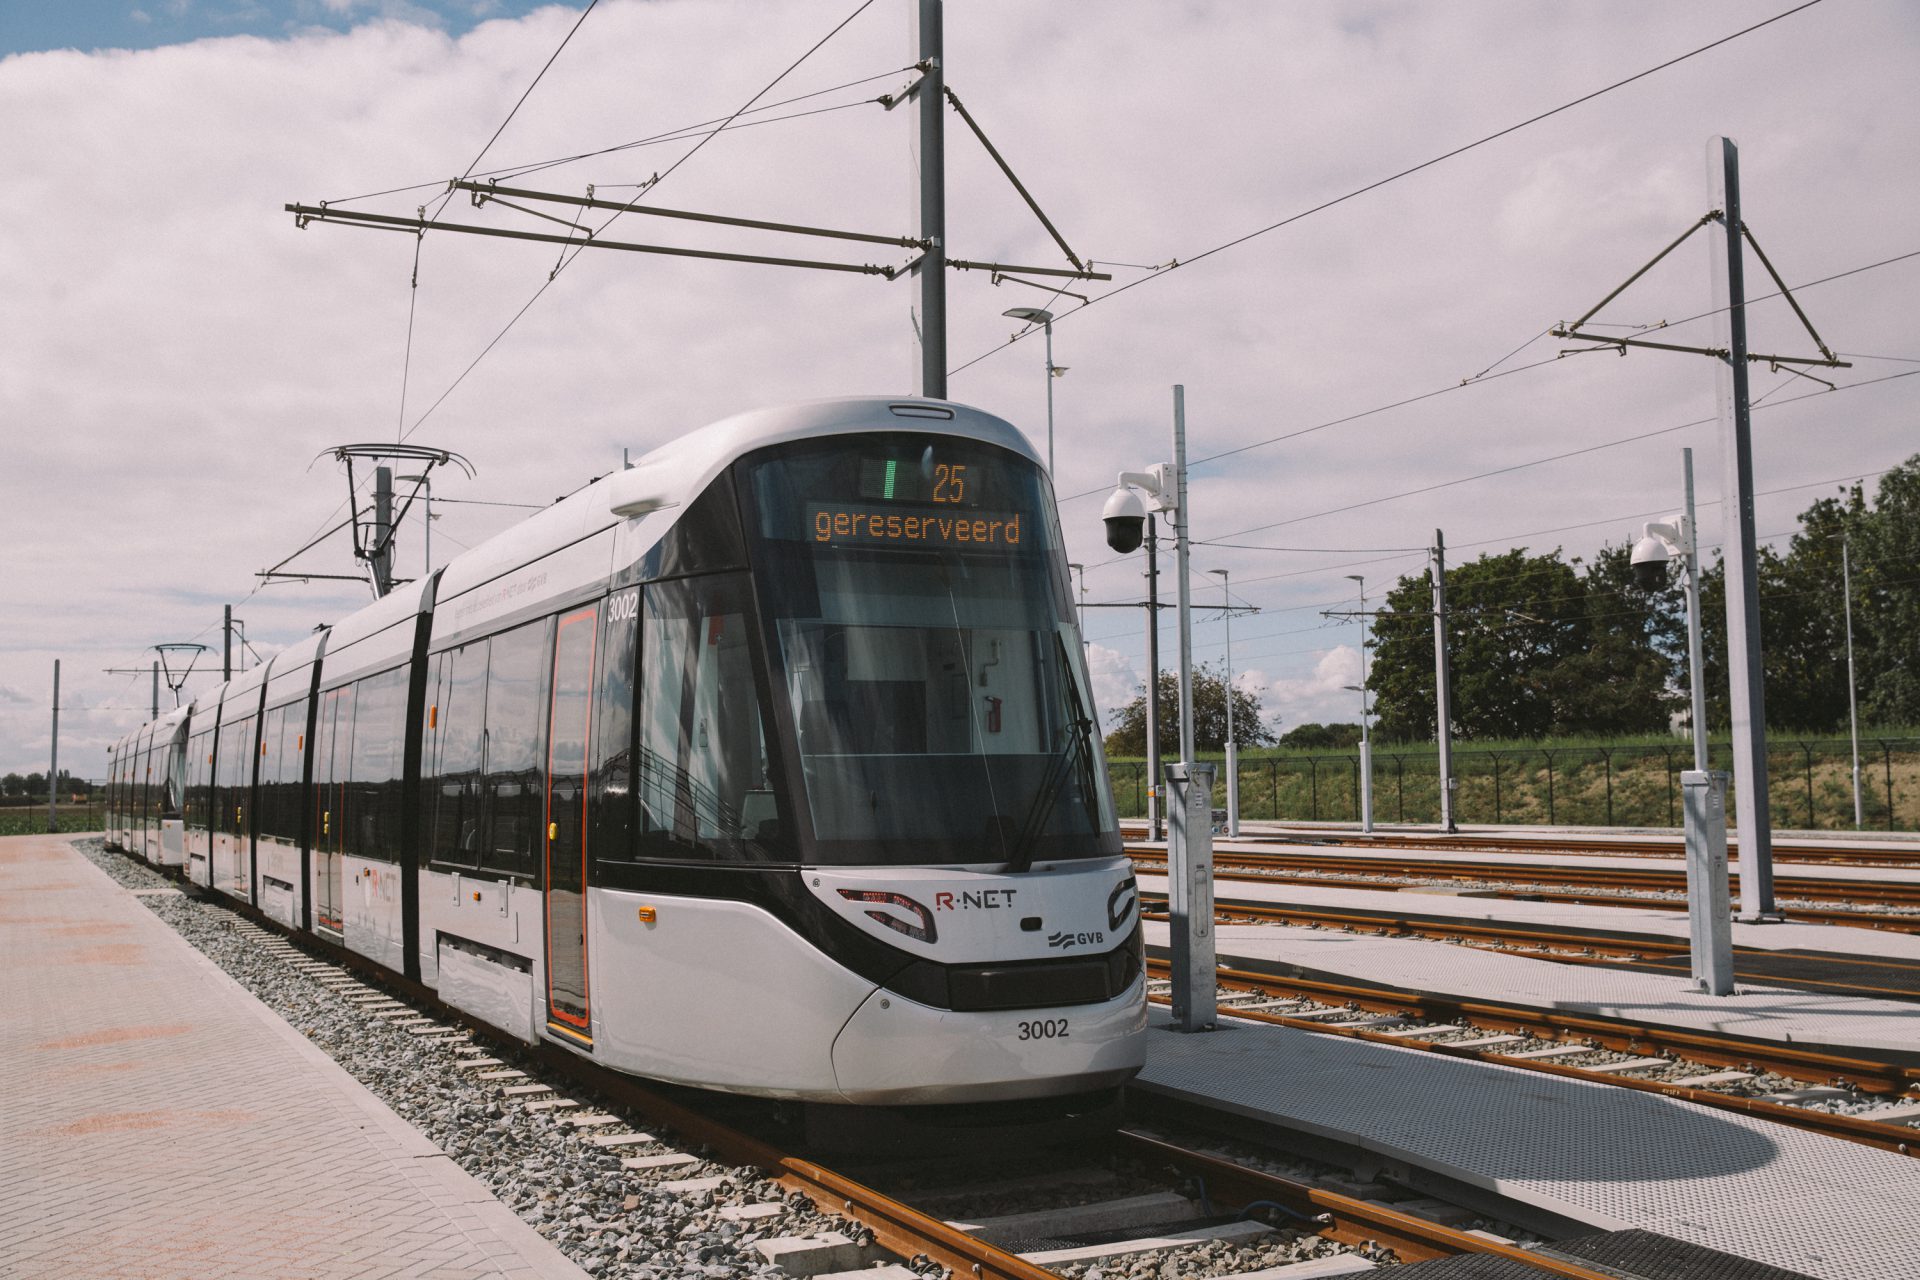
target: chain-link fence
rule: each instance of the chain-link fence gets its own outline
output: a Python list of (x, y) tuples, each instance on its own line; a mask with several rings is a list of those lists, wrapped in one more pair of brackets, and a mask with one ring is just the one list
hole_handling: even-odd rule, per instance
[[(1456, 781), (1455, 821), (1465, 823), (1582, 826), (1677, 827), (1680, 823), (1680, 774), (1693, 766), (1691, 744), (1679, 740), (1670, 745), (1461, 747), (1453, 752)], [(1243, 820), (1357, 822), (1360, 808), (1360, 757), (1356, 750), (1315, 755), (1243, 756), (1239, 763), (1240, 814)], [(1855, 825), (1849, 740), (1772, 736), (1767, 757), (1772, 825), (1784, 829), (1852, 829)], [(1860, 741), (1861, 826), (1868, 829), (1911, 830), (1920, 826), (1920, 737), (1872, 737)], [(1438, 760), (1435, 751), (1377, 746), (1373, 752), (1374, 817), (1382, 823), (1438, 823), (1440, 814)], [(1109, 766), (1117, 808), (1123, 817), (1145, 816), (1148, 779), (1144, 760), (1115, 760)], [(1711, 767), (1732, 772), (1731, 746), (1721, 741), (1710, 748)], [(1202, 754), (1218, 767), (1215, 804), (1224, 804), (1224, 758)]]
[[(31, 801), (21, 797), (8, 797), (0, 805), (0, 836), (47, 833), (48, 800), (43, 796)], [(97, 787), (90, 798), (76, 801), (63, 797), (57, 809), (58, 828), (62, 832), (98, 831), (104, 828), (104, 790)]]

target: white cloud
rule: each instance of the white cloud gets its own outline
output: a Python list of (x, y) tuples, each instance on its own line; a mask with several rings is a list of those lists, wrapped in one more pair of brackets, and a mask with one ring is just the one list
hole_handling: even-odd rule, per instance
[(1236, 678), (1236, 685), (1259, 696), (1272, 724), (1277, 719), (1281, 732), (1304, 723), (1358, 722), (1360, 695), (1345, 687), (1360, 683), (1360, 653), (1355, 646), (1342, 644), (1323, 652), (1304, 676), (1275, 676), (1253, 669)]
[[(1920, 32), (1899, 0), (1819, 7), (1535, 127), (1202, 262), (1196, 253), (1725, 34), (1751, 18), (1737, 7), (1639, 4), (1604, 11), (1517, 3), (1379, 8), (1357, 23), (1349, 6), (1109, 4), (1092, 23), (1070, 7), (988, 0), (947, 10), (948, 78), (1077, 251), (1107, 260), (1190, 264), (1055, 324), (1060, 493), (1104, 492), (1114, 473), (1166, 457), (1171, 383), (1185, 383), (1195, 459), (1454, 384), (1603, 295), (1707, 207), (1702, 142), (1723, 129), (1742, 141), (1747, 219), (1789, 280), (1811, 279), (1912, 250), (1920, 161)], [(440, 235), (425, 242), (414, 296), (410, 238), (319, 226), (297, 232), (281, 205), (443, 179), (466, 165), (579, 15), (555, 6), (450, 36), (378, 4), (354, 31), (208, 40), (138, 52), (24, 54), (0, 60), (0, 298), (1, 531), (11, 609), (0, 617), (0, 685), (41, 690), (54, 657), (98, 711), (74, 758), (86, 760), (145, 715), (147, 676), (101, 676), (99, 668), (143, 666), (155, 641), (217, 638), (220, 604), (234, 601), (262, 652), (363, 604), (366, 592), (337, 582), (253, 590), (254, 574), (326, 527), (344, 489), (319, 450), (395, 429), (409, 301), (416, 301), (409, 418), (437, 398), (548, 276), (551, 247)], [(607, 253), (569, 268), (414, 437), (473, 457), (481, 475), (435, 495), (541, 502), (684, 430), (755, 404), (912, 387), (911, 283)], [(1685, 356), (1568, 360), (1195, 468), (1196, 536), (1276, 547), (1421, 548), (1441, 526), (1453, 546), (1617, 515), (1618, 523), (1530, 540), (1586, 552), (1677, 502), (1678, 447), (1696, 447), (1703, 501), (1718, 496), (1715, 435), (1704, 429), (1331, 515), (1335, 509), (1714, 413), (1711, 366)], [(846, 13), (844, 0), (768, 5), (744, 0), (603, 1), (488, 156), (502, 164), (589, 150), (729, 113)], [(882, 232), (913, 230), (912, 119), (871, 106), (722, 134), (659, 189), (663, 205)], [(1358, 640), (1317, 615), (1353, 598), (1343, 573), (1365, 571), (1372, 591), (1421, 566), (1418, 550), (1325, 554), (1198, 547), (1194, 569), (1231, 568), (1235, 592), (1268, 612), (1234, 620), (1236, 664), (1259, 669), (1287, 721), (1354, 717), (1320, 696), (1328, 644)], [(1753, 454), (1763, 490), (1886, 467), (1912, 451), (1910, 380), (1755, 412)], [(949, 249), (958, 256), (1050, 264), (1057, 251), (963, 128), (949, 116)], [(1840, 350), (1920, 355), (1917, 262), (1810, 289), (1800, 299)], [(904, 4), (866, 13), (771, 96), (888, 74), (845, 98), (897, 88), (914, 53)], [(952, 395), (1045, 431), (1039, 343), (1030, 341), (954, 376)], [(953, 366), (1005, 340), (1004, 308), (1044, 296), (965, 273), (950, 282)], [(1608, 313), (1643, 323), (1707, 309), (1705, 254), (1688, 246)], [(1107, 564), (1095, 497), (1065, 503), (1062, 525), (1095, 602), (1139, 598), (1138, 558)], [(1145, 668), (1136, 614), (1090, 610), (1103, 708)], [(536, 175), (549, 190), (613, 190), (670, 166), (682, 148), (651, 148)], [(623, 218), (618, 231), (635, 240), (835, 257), (833, 249)], [(437, 558), (512, 524), (512, 510), (447, 504), (433, 537)], [(0, 768), (32, 767), (45, 733), (37, 692), (30, 707), (0, 706)], [(1795, 344), (1792, 317), (1777, 302), (1754, 308), (1754, 348)], [(1785, 529), (1812, 492), (1760, 499), (1761, 532)], [(367, 201), (366, 208), (408, 216), (435, 188)], [(337, 538), (302, 560), (322, 573), (350, 570)], [(1220, 621), (1200, 615), (1195, 656), (1220, 656)], [(455, 206), (460, 217), (505, 224), (516, 214)], [(417, 571), (418, 536), (402, 533), (402, 572)], [(1845, 381), (1907, 368), (1863, 360)]]

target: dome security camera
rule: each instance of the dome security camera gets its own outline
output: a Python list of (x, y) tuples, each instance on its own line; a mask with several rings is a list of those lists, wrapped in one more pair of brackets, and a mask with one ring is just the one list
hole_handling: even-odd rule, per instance
[(1147, 512), (1144, 501), (1132, 488), (1122, 485), (1111, 494), (1103, 508), (1103, 519), (1107, 529), (1106, 540), (1111, 549), (1120, 554), (1126, 554), (1138, 549), (1142, 543)]
[(1668, 564), (1670, 556), (1666, 543), (1660, 538), (1647, 534), (1635, 543), (1630, 554), (1630, 563), (1636, 584), (1644, 590), (1656, 590), (1666, 585)]

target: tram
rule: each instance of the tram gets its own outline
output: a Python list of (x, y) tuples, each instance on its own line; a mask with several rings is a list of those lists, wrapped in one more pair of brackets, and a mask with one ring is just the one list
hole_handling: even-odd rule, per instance
[[(194, 882), (435, 990), (440, 1000), (529, 1043), (552, 1042), (624, 1073), (703, 1088), (804, 1101), (893, 1106), (1101, 1095), (1133, 1076), (1144, 1060), (1145, 982), (1138, 897), (1113, 810), (1049, 479), (1028, 441), (1004, 420), (945, 400), (851, 398), (750, 412), (684, 435), (142, 729), (113, 748), (109, 840), (147, 859), (167, 860), (151, 816), (177, 805), (183, 872)], [(156, 752), (176, 790), (154, 797)]]

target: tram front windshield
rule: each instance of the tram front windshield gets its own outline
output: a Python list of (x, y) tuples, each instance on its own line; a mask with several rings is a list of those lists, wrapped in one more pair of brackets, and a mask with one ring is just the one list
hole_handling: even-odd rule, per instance
[(766, 450), (745, 463), (742, 494), (777, 697), (784, 700), (794, 748), (789, 754), (811, 815), (811, 859), (834, 864), (1010, 864), (1115, 855), (1122, 851), (1098, 751), (1083, 658), (1042, 474), (1032, 462), (1005, 450), (946, 437), (892, 434), (842, 437)]

